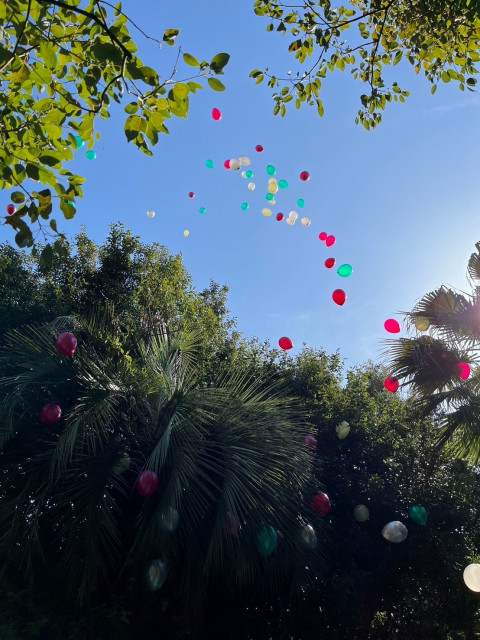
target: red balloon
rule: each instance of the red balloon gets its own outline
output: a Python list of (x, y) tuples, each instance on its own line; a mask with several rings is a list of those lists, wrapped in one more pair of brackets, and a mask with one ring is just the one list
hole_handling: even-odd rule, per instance
[(159, 485), (159, 479), (156, 473), (152, 471), (143, 471), (139, 476), (136, 484), (137, 490), (140, 495), (145, 498), (151, 497), (157, 490)]
[(263, 150), (264, 150), (262, 145), (256, 145), (255, 150), (258, 152), (263, 152)]
[(56, 423), (60, 420), (62, 414), (61, 407), (57, 404), (52, 402), (47, 404), (42, 407), (39, 414), (40, 420), (43, 424), (52, 425)]
[(290, 338), (286, 337), (281, 337), (278, 342), (281, 349), (286, 350), (293, 348), (293, 343)]
[(14, 204), (8, 204), (6, 208), (7, 213), (8, 215), (12, 215), (15, 213), (16, 209)]
[(395, 377), (391, 376), (388, 376), (384, 382), (385, 387), (389, 392), (394, 393), (398, 390), (399, 386), (399, 382), (398, 381)]
[(222, 118), (222, 114), (220, 110), (216, 108), (215, 107), (212, 111), (212, 118), (216, 121), (220, 121)]
[(333, 268), (333, 267), (335, 264), (335, 259), (333, 258), (327, 258), (329, 259), (325, 260), (325, 267), (329, 269)]
[(300, 180), (305, 182), (309, 180), (310, 179), (310, 175), (308, 171), (302, 171), (300, 174)]
[(66, 356), (71, 356), (75, 353), (77, 346), (77, 339), (73, 333), (68, 332), (64, 332), (57, 337), (55, 345), (58, 352)]
[(399, 323), (394, 319), (387, 319), (384, 324), (384, 327), (388, 333), (399, 333), (401, 329)]
[(312, 499), (310, 503), (311, 507), (315, 511), (321, 516), (326, 516), (330, 512), (331, 506), (330, 500), (326, 494), (322, 492), (318, 492), (320, 493), (315, 494)]
[(317, 439), (314, 435), (310, 434), (304, 438), (304, 442), (307, 447), (312, 451), (316, 451), (318, 444)]
[(224, 163), (224, 167), (227, 169), (230, 169), (230, 159), (227, 159)]
[(340, 289), (338, 289), (333, 292), (332, 297), (333, 301), (338, 305), (341, 306), (345, 303), (347, 297), (345, 292)]
[(194, 192), (189, 192), (188, 197), (189, 195), (189, 198), (193, 199), (195, 196)]
[(334, 245), (336, 240), (335, 236), (331, 235), (325, 239), (326, 246), (329, 247)]
[(321, 232), (319, 235), (319, 240), (321, 241), (325, 241), (327, 237), (327, 233), (325, 232)]
[(276, 220), (279, 221), (283, 221), (284, 219), (284, 214), (282, 213), (277, 213), (276, 216)]
[(459, 363), (457, 368), (458, 370), (459, 377), (462, 379), (467, 379), (470, 375), (471, 370), (469, 364), (467, 363)]

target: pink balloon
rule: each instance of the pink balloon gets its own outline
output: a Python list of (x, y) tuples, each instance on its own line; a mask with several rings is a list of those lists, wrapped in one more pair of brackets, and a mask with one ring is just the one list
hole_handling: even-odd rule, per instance
[(281, 337), (278, 342), (281, 349), (286, 350), (293, 348), (293, 343), (290, 338), (286, 337)]
[(325, 239), (326, 246), (329, 247), (333, 246), (334, 243), (335, 245), (336, 240), (335, 236), (331, 235)]
[(220, 121), (222, 118), (222, 114), (220, 110), (216, 108), (215, 107), (212, 111), (212, 118), (216, 121)]
[(230, 169), (230, 161), (228, 158), (224, 163), (224, 167), (227, 169)]
[(39, 416), (40, 420), (43, 424), (52, 425), (56, 423), (60, 420), (62, 414), (61, 407), (57, 404), (52, 402), (45, 405), (41, 408)]
[(325, 241), (327, 238), (327, 233), (325, 232), (321, 232), (319, 235), (319, 240), (321, 241)]
[(316, 451), (318, 444), (317, 439), (314, 435), (310, 434), (304, 438), (304, 442), (307, 447), (312, 451)]
[(391, 376), (388, 376), (384, 382), (385, 387), (389, 392), (394, 393), (398, 390), (399, 386), (399, 382), (398, 381), (395, 377)]
[(77, 339), (73, 333), (68, 332), (64, 332), (57, 337), (55, 345), (58, 352), (66, 356), (71, 356), (75, 353), (77, 346)]
[(470, 375), (471, 371), (470, 367), (468, 363), (459, 363), (457, 369), (458, 369), (459, 377), (462, 379), (467, 379)]
[(194, 192), (189, 192), (188, 196), (189, 196), (190, 199), (193, 199), (195, 196)]
[(342, 307), (346, 300), (346, 294), (343, 290), (339, 289), (338, 289), (333, 292), (332, 297), (333, 301), (338, 305)]
[(399, 323), (394, 319), (387, 319), (384, 324), (384, 327), (387, 332), (392, 333), (399, 333), (401, 329)]
[(140, 495), (145, 498), (151, 497), (157, 490), (159, 485), (159, 479), (156, 473), (148, 470), (141, 473), (138, 478), (136, 484), (137, 490)]

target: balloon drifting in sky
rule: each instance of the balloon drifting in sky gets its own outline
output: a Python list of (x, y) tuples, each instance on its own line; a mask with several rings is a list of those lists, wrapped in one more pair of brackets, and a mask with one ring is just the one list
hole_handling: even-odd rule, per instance
[(288, 350), (293, 348), (293, 344), (292, 340), (288, 337), (283, 336), (279, 339), (278, 343), (281, 349), (284, 350)]
[(216, 121), (220, 121), (222, 118), (222, 114), (220, 110), (216, 108), (213, 108), (212, 111), (212, 118)]
[(200, 207), (199, 209), (199, 213), (203, 215), (206, 213), (206, 208), (204, 207)]
[(271, 210), (267, 208), (263, 208), (262, 211), (262, 215), (265, 217), (270, 217), (272, 215), (272, 211)]
[(392, 333), (399, 333), (401, 329), (399, 323), (394, 319), (387, 319), (384, 323), (384, 327), (387, 332)]
[(213, 169), (214, 167), (214, 163), (211, 159), (207, 159), (205, 163), (206, 167), (210, 169)]
[(357, 522), (364, 522), (368, 520), (369, 518), (369, 510), (365, 505), (361, 504), (358, 504), (354, 509), (353, 513), (354, 517)]
[(243, 211), (247, 211), (249, 207), (248, 203), (245, 202), (241, 204), (241, 208)]
[(235, 158), (231, 159), (230, 160), (230, 168), (231, 170), (236, 171), (240, 169), (241, 168), (241, 164), (239, 159)]
[(430, 319), (424, 316), (417, 316), (414, 321), (415, 326), (418, 331), (427, 331), (430, 325)]
[(264, 152), (262, 151), (264, 150), (262, 145), (256, 145), (255, 150), (260, 153), (260, 152)]
[(300, 198), (297, 200), (297, 204), (300, 208), (304, 208), (305, 204), (305, 203), (304, 199)]
[(195, 196), (194, 192), (189, 192), (188, 197), (191, 199), (193, 199)]
[(138, 492), (142, 497), (146, 498), (150, 497), (157, 491), (159, 484), (159, 479), (157, 475), (154, 471), (147, 470), (140, 474), (137, 480), (136, 487)]
[(96, 155), (95, 151), (91, 150), (88, 150), (85, 155), (87, 159), (92, 161), (96, 159)]
[(273, 178), (269, 180), (268, 185), (268, 192), (271, 194), (276, 194), (278, 191), (278, 186), (277, 181)]
[(190, 232), (187, 230), (186, 229), (183, 233), (184, 237), (188, 237)]
[(242, 171), (241, 174), (242, 178), (246, 178), (247, 177), (246, 175), (246, 171)]
[(468, 363), (459, 363), (457, 367), (458, 374), (461, 379), (467, 379), (470, 375), (471, 371), (470, 367)]
[(402, 522), (398, 521), (392, 521), (385, 525), (382, 530), (382, 536), (390, 542), (397, 543), (403, 542), (408, 536), (408, 531), (406, 527)]
[(335, 236), (331, 235), (326, 237), (325, 242), (326, 246), (329, 247), (333, 246), (335, 244), (336, 240)]
[(73, 333), (69, 332), (63, 332), (57, 337), (55, 345), (56, 348), (59, 353), (65, 356), (71, 357), (75, 352), (77, 348), (77, 338)]
[(325, 267), (329, 269), (333, 268), (333, 267), (335, 264), (335, 259), (333, 258), (329, 258), (325, 260)]
[(295, 220), (293, 219), (287, 218), (286, 223), (288, 224), (286, 225), (293, 226), (295, 224)]
[(310, 226), (311, 222), (310, 218), (306, 217), (302, 217), (301, 220), (301, 224), (305, 227), (306, 227)]
[(77, 149), (82, 149), (85, 143), (81, 137), (82, 136), (75, 136), (75, 140)]
[(466, 585), (469, 589), (475, 592), (480, 592), (480, 564), (472, 563), (466, 567), (463, 574), (463, 578)]
[(302, 171), (300, 174), (300, 180), (304, 182), (308, 181), (310, 179), (310, 175), (308, 171)]
[(230, 168), (230, 159), (228, 159), (224, 161), (224, 167), (229, 170)]
[(273, 202), (274, 200), (274, 194), (270, 193), (267, 193), (266, 196), (266, 200), (270, 202)]
[(249, 191), (254, 191), (255, 189), (255, 183), (251, 182), (247, 184)]
[(353, 272), (353, 268), (348, 264), (343, 264), (338, 268), (337, 273), (339, 276), (344, 277), (349, 277)]
[(267, 166), (266, 170), (268, 175), (273, 176), (276, 174), (276, 169), (275, 167), (271, 165), (267, 165)]
[(276, 220), (280, 222), (284, 220), (284, 214), (282, 213), (277, 213), (276, 216)]
[(398, 381), (395, 377), (391, 376), (388, 376), (384, 382), (385, 387), (389, 392), (394, 393), (398, 390), (399, 386), (399, 382)]
[(329, 514), (331, 508), (331, 504), (328, 495), (322, 492), (318, 492), (318, 493), (314, 495), (310, 503), (313, 510), (321, 516), (325, 516)]
[(281, 180), (278, 182), (278, 186), (282, 189), (286, 189), (289, 186), (287, 181), (285, 180)]
[(251, 159), (246, 156), (241, 156), (240, 155), (239, 160), (242, 166), (249, 166), (251, 163)]
[(347, 297), (345, 292), (340, 289), (336, 289), (332, 294), (332, 298), (335, 303), (340, 306), (342, 306), (345, 302)]
[(290, 220), (296, 221), (298, 218), (298, 213), (295, 211), (290, 211), (289, 216), (288, 216)]
[(12, 215), (16, 212), (16, 208), (15, 205), (12, 204), (8, 204), (6, 208), (6, 211), (8, 215)]
[(325, 241), (327, 237), (327, 233), (325, 232), (321, 232), (319, 235), (319, 240), (321, 241)]
[(247, 171), (246, 172), (246, 178), (250, 179), (252, 178), (254, 174), (253, 175), (253, 171), (249, 170)]
[(148, 210), (146, 215), (148, 215), (146, 216), (152, 219), (155, 217), (155, 212), (152, 210)]

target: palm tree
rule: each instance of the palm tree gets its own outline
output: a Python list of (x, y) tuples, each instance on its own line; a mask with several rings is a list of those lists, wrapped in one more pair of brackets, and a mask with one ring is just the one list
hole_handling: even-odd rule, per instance
[[(210, 585), (221, 583), (223, 589), (262, 588), (273, 590), (294, 577), (298, 584), (317, 573), (323, 562), (323, 550), (309, 551), (300, 545), (299, 528), (308, 514), (311, 491), (311, 455), (302, 442), (307, 428), (297, 408), (281, 394), (280, 388), (235, 370), (209, 386), (196, 378), (199, 337), (190, 335), (167, 336), (161, 326), (126, 330), (120, 318), (108, 307), (87, 317), (63, 317), (50, 324), (25, 327), (8, 333), (0, 350), (0, 440), (2, 467), (0, 478), (0, 557), (9, 569), (23, 567), (37, 586), (47, 570), (85, 601), (105, 587), (120, 589), (143, 576), (148, 562), (158, 558), (168, 567), (169, 577), (162, 592), (181, 593), (185, 603), (206, 592)], [(259, 554), (259, 532), (262, 526), (283, 532), (283, 552)], [(141, 498), (135, 487), (140, 473), (147, 470), (157, 473), (160, 488), (149, 498)], [(72, 330), (79, 340), (74, 357), (61, 356), (54, 347), (57, 334)], [(48, 403), (58, 403), (62, 412), (61, 420), (48, 426), (39, 420), (39, 408)]]
[(408, 328), (417, 333), (413, 336), (389, 341), (390, 371), (404, 385), (410, 385), (415, 393), (419, 408), (423, 413), (436, 415), (440, 427), (439, 445), (448, 445), (456, 455), (467, 458), (476, 464), (480, 459), (480, 372), (476, 367), (480, 350), (480, 242), (475, 245), (477, 250), (469, 259), (467, 273), (472, 293), (462, 292), (443, 286), (423, 296), (411, 312), (405, 314)]

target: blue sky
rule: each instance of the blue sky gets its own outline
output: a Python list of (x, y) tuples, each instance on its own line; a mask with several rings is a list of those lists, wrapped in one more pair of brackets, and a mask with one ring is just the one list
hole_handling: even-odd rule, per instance
[[(379, 361), (388, 335), (383, 328), (384, 320), (412, 307), (421, 295), (445, 282), (464, 290), (466, 262), (480, 236), (479, 221), (480, 186), (478, 162), (480, 102), (476, 94), (463, 94), (453, 84), (443, 86), (431, 97), (429, 84), (408, 65), (395, 67), (395, 79), (412, 93), (406, 104), (391, 106), (377, 130), (368, 132), (353, 123), (363, 86), (341, 71), (324, 81), (325, 118), (320, 119), (314, 109), (289, 110), (285, 118), (273, 117), (271, 91), (248, 78), (250, 70), (267, 66), (278, 75), (296, 67), (293, 58), (286, 53), (287, 39), (266, 32), (267, 21), (254, 15), (252, 2), (184, 0), (180, 3), (160, 3), (156, 0), (123, 1), (123, 8), (147, 33), (160, 38), (166, 28), (181, 28), (177, 41), (185, 51), (205, 60), (222, 51), (232, 54), (223, 80), (228, 89), (221, 94), (207, 88), (191, 98), (189, 120), (170, 120), (171, 135), (162, 137), (150, 159), (126, 142), (123, 132), (124, 108), (114, 106), (111, 120), (98, 123), (102, 138), (96, 145), (97, 161), (89, 162), (80, 150), (72, 168), (88, 178), (73, 222), (62, 221), (62, 228), (72, 237), (84, 223), (90, 237), (101, 243), (107, 234), (109, 224), (119, 220), (146, 242), (156, 241), (181, 254), (198, 290), (208, 285), (210, 278), (230, 286), (229, 307), (242, 333), (275, 343), (282, 335), (290, 336), (297, 350), (303, 343), (332, 352), (339, 348), (349, 366), (371, 359)], [(288, 180), (290, 188), (279, 193), (272, 211), (297, 211), (313, 220), (307, 229), (298, 222), (292, 227), (261, 215), (267, 189), (266, 164), (275, 165), (278, 177)], [(158, 47), (135, 34), (144, 63), (169, 76), (175, 49)], [(256, 189), (252, 194), (238, 172), (225, 171), (223, 160), (242, 155), (250, 156)], [(345, 280), (323, 266), (327, 256), (353, 266), (353, 275)], [(340, 308), (331, 301), (332, 290), (341, 287), (347, 292), (347, 303)], [(337, 243), (329, 250), (317, 239), (321, 230), (336, 235)], [(214, 106), (224, 113), (221, 122), (214, 122), (210, 114)], [(309, 170), (311, 181), (303, 184), (298, 177), (301, 170)], [(307, 202), (303, 211), (294, 204), (300, 196)], [(192, 68), (182, 68), (176, 78), (182, 79)], [(216, 162), (213, 171), (204, 166), (208, 158)], [(149, 208), (157, 212), (153, 221), (145, 215)], [(251, 205), (246, 213), (239, 208), (243, 201)], [(9, 237), (6, 228), (0, 230), (0, 240)], [(255, 153), (257, 143), (265, 146), (262, 154)], [(196, 192), (195, 200), (188, 199), (188, 191)], [(208, 212), (203, 216), (197, 211), (203, 205)]]

